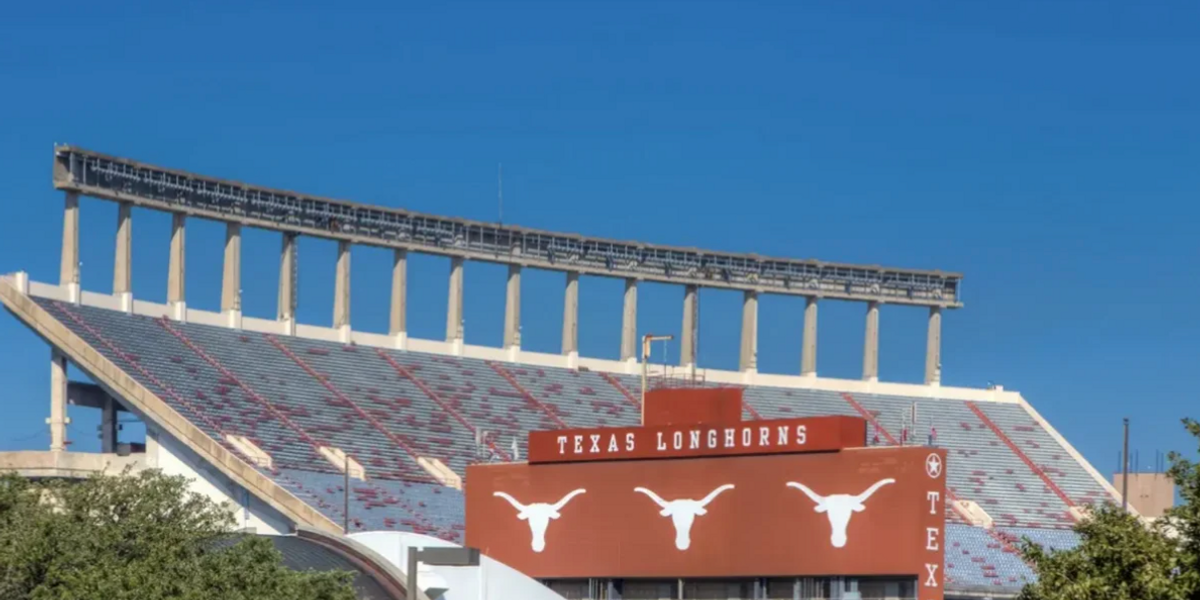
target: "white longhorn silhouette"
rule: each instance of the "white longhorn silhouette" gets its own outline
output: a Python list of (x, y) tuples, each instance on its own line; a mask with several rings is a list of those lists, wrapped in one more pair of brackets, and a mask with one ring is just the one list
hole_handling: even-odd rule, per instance
[(804, 485), (796, 482), (787, 482), (786, 485), (800, 490), (816, 503), (815, 512), (827, 514), (831, 527), (831, 542), (834, 548), (843, 548), (847, 542), (847, 526), (853, 513), (865, 510), (864, 502), (881, 487), (885, 485), (895, 483), (895, 479), (885, 478), (875, 483), (859, 495), (841, 494), (835, 494), (827, 496), (820, 496)]
[(565, 496), (556, 503), (552, 504), (539, 502), (526, 505), (518, 501), (510, 495), (504, 492), (494, 492), (493, 495), (504, 499), (518, 510), (518, 519), (528, 521), (532, 534), (531, 547), (534, 552), (542, 552), (545, 548), (545, 534), (550, 520), (556, 519), (561, 516), (559, 511), (575, 496), (586, 492), (586, 489), (576, 489)]
[(642, 487), (635, 487), (633, 491), (645, 494), (661, 507), (660, 516), (670, 516), (676, 531), (675, 544), (678, 550), (687, 550), (690, 546), (690, 530), (696, 516), (707, 515), (706, 506), (721, 493), (729, 489), (734, 489), (734, 485), (726, 484), (717, 488), (701, 500), (681, 499), (666, 501), (649, 489)]

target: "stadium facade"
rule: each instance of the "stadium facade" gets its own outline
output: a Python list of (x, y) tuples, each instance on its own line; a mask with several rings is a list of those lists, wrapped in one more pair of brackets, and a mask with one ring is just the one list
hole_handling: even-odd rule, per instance
[[(6, 467), (50, 473), (89, 463), (67, 449), (68, 404), (102, 409), (104, 451), (195, 479), (194, 489), (239, 507), (242, 525), (267, 533), (286, 533), (302, 526), (336, 532), (405, 531), (463, 543), (465, 527), (463, 480), (472, 465), (516, 461), (529, 455), (530, 431), (638, 426), (642, 417), (636, 331), (638, 281), (679, 283), (684, 297), (680, 373), (690, 386), (741, 388), (743, 421), (839, 415), (865, 419), (871, 446), (934, 446), (946, 450), (944, 582), (947, 597), (1010, 596), (1033, 574), (1015, 553), (1014, 540), (1025, 535), (1054, 548), (1069, 547), (1078, 542), (1069, 528), (1086, 505), (1117, 497), (1117, 492), (1019, 393), (998, 388), (977, 389), (940, 386), (940, 335), (943, 310), (961, 307), (959, 274), (768, 258), (587, 238), (346, 203), (224, 181), (62, 146), (55, 151), (54, 185), (66, 193), (60, 281), (42, 284), (22, 272), (0, 277), (0, 303), (51, 346), (51, 452), (3, 456)], [(675, 579), (640, 597), (710, 597), (709, 584), (729, 591), (725, 597), (911, 597), (892, 583), (841, 575), (780, 581)], [(705, 370), (699, 382), (695, 360), (696, 299), (699, 286), (743, 291), (740, 370)], [(926, 307), (929, 312), (925, 385), (878, 382), (879, 310), (884, 304)], [(816, 376), (817, 305), (823, 299), (864, 302), (867, 322), (862, 381)], [(578, 356), (577, 315), (580, 274), (626, 279), (620, 361)], [(508, 264), (504, 348), (465, 344), (461, 322), (465, 259)], [(349, 314), (350, 247), (354, 244), (382, 246), (395, 249), (389, 333), (354, 331)], [(430, 253), (451, 257), (446, 340), (409, 339), (405, 322), (407, 253)], [(525, 267), (565, 272), (562, 354), (533, 353), (520, 349), (520, 275)], [(776, 293), (806, 298), (802, 360), (797, 375), (757, 373), (758, 296)], [(173, 213), (167, 304), (158, 304), (131, 297), (132, 206), (164, 210)], [(332, 328), (295, 322), (296, 241), (298, 234), (339, 240)], [(260, 227), (281, 232), (279, 309), (274, 320), (242, 316), (240, 302), (241, 228)], [(186, 306), (185, 239), (188, 218), (214, 219), (227, 223), (221, 312), (200, 311)], [(112, 294), (79, 288), (79, 204), (81, 195), (120, 203)], [(621, 597), (624, 582), (600, 572), (564, 594), (570, 597)], [(145, 446), (121, 445), (114, 423), (118, 410), (136, 414), (147, 426)], [(67, 363), (75, 365), (95, 383), (67, 382)]]

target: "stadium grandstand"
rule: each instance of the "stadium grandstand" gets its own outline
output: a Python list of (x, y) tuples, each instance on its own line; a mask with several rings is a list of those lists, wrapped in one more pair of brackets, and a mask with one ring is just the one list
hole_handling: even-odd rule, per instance
[[(947, 449), (945, 568), (947, 597), (1012, 597), (1033, 575), (1013, 544), (1024, 535), (1055, 549), (1078, 543), (1070, 528), (1086, 507), (1119, 494), (1017, 391), (941, 386), (940, 342), (943, 312), (960, 308), (960, 274), (784, 259), (608, 240), (361, 205), (226, 181), (65, 146), (55, 148), (53, 184), (66, 195), (60, 281), (37, 282), (21, 271), (0, 277), (0, 302), (51, 346), (50, 452), (2, 453), (0, 465), (34, 476), (67, 477), (130, 463), (190, 476), (197, 491), (239, 507), (241, 525), (261, 533), (286, 534), (305, 528), (331, 533), (404, 532), (464, 542), (464, 481), (467, 465), (523, 460), (530, 430), (639, 425), (645, 385), (742, 388), (744, 420), (840, 415), (866, 418), (868, 444), (880, 446), (935, 446)], [(929, 309), (924, 385), (878, 381), (879, 311), (887, 305), (917, 306)], [(817, 376), (817, 306), (826, 299), (866, 303), (866, 333), (861, 381)], [(739, 371), (700, 369), (696, 363), (697, 290), (705, 286), (744, 293)], [(578, 356), (578, 284), (581, 274), (625, 280), (620, 360)], [(386, 334), (354, 330), (349, 316), (350, 247), (359, 244), (394, 249), (390, 328)], [(520, 349), (520, 276), (524, 267), (565, 272), (562, 352), (554, 355)], [(679, 366), (647, 366), (636, 331), (638, 284), (645, 280), (684, 286)], [(505, 264), (508, 268), (503, 348), (465, 344), (461, 324), (466, 260)], [(451, 258), (445, 340), (410, 339), (406, 325), (406, 262), (410, 251)], [(758, 297), (764, 293), (805, 297), (801, 366), (794, 375), (757, 372)], [(167, 304), (137, 300), (131, 293), (132, 212), (134, 206), (172, 213)], [(275, 320), (242, 316), (240, 302), (241, 231), (244, 226), (281, 232), (279, 303)], [(221, 311), (211, 313), (186, 306), (184, 236), (189, 218), (226, 223)], [(333, 327), (296, 323), (297, 235), (338, 240)], [(119, 208), (113, 293), (80, 290), (79, 205), (81, 196), (116, 202)], [(798, 579), (786, 586), (753, 586), (755, 598), (874, 597), (869, 581), (816, 584)], [(68, 405), (102, 410), (102, 458), (67, 451)], [(121, 413), (131, 413), (146, 424), (146, 443), (122, 443), (115, 422)], [(613, 585), (599, 580), (581, 583), (546, 582), (567, 597), (598, 597)], [(92, 381), (67, 381), (68, 362)], [(671, 594), (686, 596), (682, 580)]]

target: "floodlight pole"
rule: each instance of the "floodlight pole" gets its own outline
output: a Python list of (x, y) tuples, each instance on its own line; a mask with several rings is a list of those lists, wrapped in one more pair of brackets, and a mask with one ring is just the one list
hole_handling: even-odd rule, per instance
[(647, 388), (648, 364), (650, 356), (651, 342), (656, 341), (668, 341), (673, 339), (673, 335), (661, 335), (647, 334), (643, 336), (642, 351), (642, 374), (641, 389), (642, 421), (643, 426), (645, 424), (644, 417), (645, 405)]
[(1128, 457), (1129, 427), (1129, 418), (1123, 418), (1124, 432), (1123, 446), (1122, 467), (1122, 494), (1123, 510), (1128, 513), (1128, 500), (1127, 496), (1128, 490), (1129, 461)]

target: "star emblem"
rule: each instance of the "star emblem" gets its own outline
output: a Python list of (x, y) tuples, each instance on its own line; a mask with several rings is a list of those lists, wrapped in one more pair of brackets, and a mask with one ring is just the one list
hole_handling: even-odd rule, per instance
[(936, 479), (941, 475), (943, 467), (942, 460), (938, 454), (929, 454), (925, 461), (925, 467), (928, 477)]

